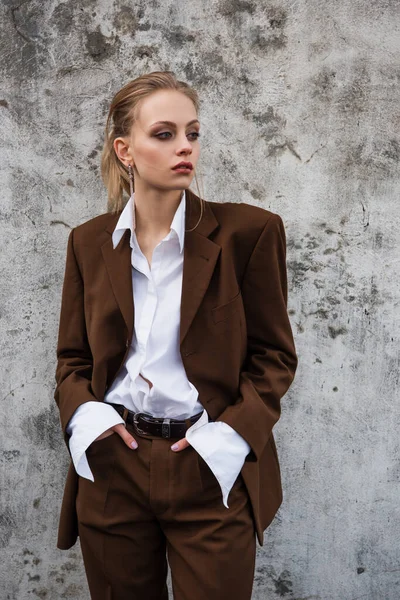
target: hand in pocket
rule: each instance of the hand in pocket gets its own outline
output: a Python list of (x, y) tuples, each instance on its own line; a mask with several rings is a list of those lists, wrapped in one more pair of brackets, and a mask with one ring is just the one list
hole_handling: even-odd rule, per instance
[(116, 433), (120, 435), (124, 442), (128, 447), (132, 449), (137, 449), (138, 445), (135, 439), (129, 432), (124, 424), (120, 423), (108, 429), (97, 437), (93, 443)]

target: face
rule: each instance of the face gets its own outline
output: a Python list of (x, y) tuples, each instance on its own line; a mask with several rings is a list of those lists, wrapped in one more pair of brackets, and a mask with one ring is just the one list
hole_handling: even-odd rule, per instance
[[(174, 90), (158, 90), (141, 101), (136, 114), (136, 118), (128, 138), (117, 138), (114, 142), (114, 147), (118, 157), (126, 166), (133, 165), (134, 170), (135, 190), (137, 184), (162, 189), (185, 189), (189, 187), (194, 176), (194, 171), (200, 155), (199, 135), (200, 125), (193, 102), (181, 92)], [(173, 170), (173, 167), (182, 161), (191, 162), (193, 169), (185, 173)]]

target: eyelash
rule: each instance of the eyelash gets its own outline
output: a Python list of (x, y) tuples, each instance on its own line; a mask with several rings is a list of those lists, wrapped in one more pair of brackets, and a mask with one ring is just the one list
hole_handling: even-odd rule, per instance
[[(161, 137), (160, 136), (170, 133), (171, 132), (162, 132), (160, 133), (155, 135), (155, 137), (159, 137), (161, 139), (167, 139), (169, 138)], [(196, 135), (196, 141), (201, 135), (201, 133), (199, 132), (193, 132), (188, 135)]]

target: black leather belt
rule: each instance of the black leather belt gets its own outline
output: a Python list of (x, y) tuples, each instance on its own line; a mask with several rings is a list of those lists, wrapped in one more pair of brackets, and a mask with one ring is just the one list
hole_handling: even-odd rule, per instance
[(148, 413), (142, 412), (134, 413), (121, 404), (109, 403), (120, 415), (126, 423), (133, 425), (140, 435), (152, 435), (164, 438), (183, 438), (188, 428), (192, 426), (201, 416), (202, 412), (186, 419), (177, 419), (158, 417), (154, 417)]

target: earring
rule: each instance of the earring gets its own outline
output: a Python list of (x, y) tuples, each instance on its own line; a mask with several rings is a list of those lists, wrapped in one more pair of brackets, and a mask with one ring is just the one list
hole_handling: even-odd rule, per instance
[(133, 176), (133, 172), (131, 164), (129, 164), (128, 167), (130, 183), (130, 194), (132, 198), (133, 192), (134, 194), (133, 186), (133, 182), (134, 180)]

